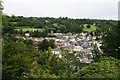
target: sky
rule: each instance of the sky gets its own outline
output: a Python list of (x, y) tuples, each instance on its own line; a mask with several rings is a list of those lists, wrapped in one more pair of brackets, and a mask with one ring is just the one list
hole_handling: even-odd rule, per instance
[(110, 19), (117, 20), (118, 18), (118, 1), (120, 0), (4, 0), (3, 7), (4, 5), (4, 10), (2, 11), (6, 14), (11, 15), (21, 16), (30, 17), (56, 17), (54, 18), (61, 17), (78, 18), (82, 18), (99, 19)]

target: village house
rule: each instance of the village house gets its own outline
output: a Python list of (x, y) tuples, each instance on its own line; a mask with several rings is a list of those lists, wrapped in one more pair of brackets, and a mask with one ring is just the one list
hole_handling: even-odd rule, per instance
[[(55, 42), (56, 48), (54, 49), (52, 49), (53, 54), (54, 54), (60, 58), (62, 57), (61, 53), (61, 49), (64, 49), (69, 51), (70, 52), (76, 51), (77, 52), (81, 52), (79, 53), (83, 54), (83, 58), (80, 59), (82, 62), (89, 63), (92, 61), (92, 45), (98, 42), (95, 42), (96, 37), (94, 36), (92, 36), (86, 33), (75, 34), (69, 33), (65, 34), (59, 33), (53, 33), (51, 30), (51, 34), (56, 36), (54, 37), (49, 37), (41, 38), (43, 37), (39, 38), (35, 37), (29, 37), (31, 36), (27, 33), (25, 33), (25, 37), (20, 36), (16, 36), (16, 38), (21, 38), (25, 40), (28, 39), (32, 40), (34, 44), (39, 44), (39, 42), (41, 42), (45, 39), (47, 39), (49, 41), (51, 39), (55, 40)], [(98, 46), (99, 48), (99, 43)]]

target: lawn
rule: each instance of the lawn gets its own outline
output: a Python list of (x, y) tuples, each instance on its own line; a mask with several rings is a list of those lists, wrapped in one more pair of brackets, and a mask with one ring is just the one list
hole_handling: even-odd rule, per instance
[(90, 28), (86, 28), (86, 26), (89, 24), (85, 24), (83, 25), (84, 27), (83, 31), (96, 31), (96, 26), (92, 25), (90, 25), (91, 27)]
[(22, 29), (23, 32), (27, 31), (38, 30), (44, 30), (39, 28), (33, 28), (25, 27), (23, 28), (19, 28), (15, 29), (18, 30)]

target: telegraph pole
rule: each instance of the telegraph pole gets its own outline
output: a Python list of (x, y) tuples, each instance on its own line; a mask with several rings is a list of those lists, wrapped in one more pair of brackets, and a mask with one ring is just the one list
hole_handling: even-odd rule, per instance
[(2, 9), (3, 11), (2, 1), (0, 0), (0, 80), (2, 79)]
[(0, 38), (2, 38), (2, 9), (3, 11), (2, 1), (0, 0)]

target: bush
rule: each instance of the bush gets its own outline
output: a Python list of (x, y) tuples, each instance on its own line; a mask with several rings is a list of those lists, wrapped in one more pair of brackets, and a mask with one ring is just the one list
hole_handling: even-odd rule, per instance
[(90, 28), (91, 26), (89, 24), (85, 27), (87, 28)]

